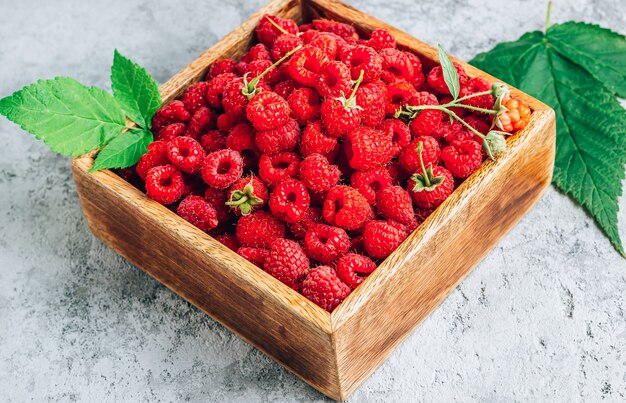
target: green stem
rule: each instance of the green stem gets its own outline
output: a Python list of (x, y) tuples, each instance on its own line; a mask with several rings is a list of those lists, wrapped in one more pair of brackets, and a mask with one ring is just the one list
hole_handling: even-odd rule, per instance
[(552, 0), (549, 0), (547, 9), (545, 25), (545, 32), (547, 32), (550, 26), (550, 21), (552, 4)]
[(297, 51), (302, 48), (302, 45), (299, 45), (287, 53), (264, 71), (258, 76), (253, 79), (248, 85), (248, 88), (252, 87), (256, 87), (256, 86), (261, 79), (273, 69)]
[(284, 29), (284, 28), (279, 25), (268, 16), (267, 19), (272, 25), (284, 34), (291, 34)]
[(464, 104), (457, 104), (453, 102), (451, 102), (446, 104), (440, 105), (447, 108), (452, 107), (458, 107), (480, 112), (488, 114), (494, 114), (498, 113), (494, 110), (476, 107)]
[(364, 70), (361, 70), (358, 78), (355, 83), (355, 87), (354, 87), (352, 92), (350, 96), (350, 98), (354, 98), (357, 90), (359, 87), (363, 79), (364, 74)]
[(421, 140), (418, 144), (417, 149), (419, 156), (420, 165), (422, 170), (424, 181), (426, 185), (426, 187), (430, 187), (431, 185), (430, 179), (425, 167), (422, 156), (423, 147), (423, 143)]
[(462, 119), (455, 113), (453, 111), (447, 110), (446, 109), (446, 113), (458, 121), (474, 134), (478, 136), (482, 139), (484, 140), (485, 139), (485, 135), (484, 135), (478, 131), (473, 127)]
[(231, 207), (236, 207), (241, 205), (247, 202), (249, 199), (247, 195), (243, 195), (239, 200), (235, 201), (229, 201), (225, 203), (227, 205)]

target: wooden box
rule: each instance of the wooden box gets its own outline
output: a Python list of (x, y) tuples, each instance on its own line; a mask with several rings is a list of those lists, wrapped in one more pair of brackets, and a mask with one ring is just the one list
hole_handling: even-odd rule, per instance
[[(336, 400), (345, 400), (450, 292), (517, 222), (540, 197), (551, 181), (555, 146), (555, 113), (544, 104), (514, 89), (513, 94), (528, 102), (534, 111), (527, 128), (509, 138), (508, 150), (495, 161), (488, 161), (468, 179), (358, 288), (331, 314), (327, 312), (234, 253), (163, 206), (147, 198), (144, 194), (111, 171), (87, 172), (93, 163), (93, 154), (73, 160), (73, 171), (83, 211), (91, 231), (113, 249), (185, 299), (281, 364), (317, 390)], [(299, 23), (315, 18), (324, 17), (354, 24), (359, 32), (366, 34), (376, 28), (386, 28), (396, 37), (399, 47), (417, 53), (427, 65), (437, 60), (437, 50), (382, 22), (340, 2), (325, 0), (274, 0), (163, 85), (161, 91), (165, 104), (180, 96), (187, 87), (204, 77), (209, 66), (218, 59), (240, 57), (252, 43), (254, 29), (263, 14), (268, 13), (294, 19)], [(493, 77), (461, 62), (468, 74), (496, 81)]]

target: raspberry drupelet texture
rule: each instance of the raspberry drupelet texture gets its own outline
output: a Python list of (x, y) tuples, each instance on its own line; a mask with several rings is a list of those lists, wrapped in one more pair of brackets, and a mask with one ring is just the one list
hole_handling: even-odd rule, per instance
[(300, 141), (300, 152), (304, 158), (315, 153), (324, 155), (326, 157), (330, 160), (334, 160), (334, 155), (338, 144), (338, 140), (336, 137), (328, 136), (324, 131), (320, 122), (318, 121), (309, 123), (303, 132)]
[(376, 127), (381, 124), (385, 116), (386, 94), (386, 86), (380, 80), (375, 82), (372, 82), (359, 87), (356, 93), (356, 101), (358, 106), (362, 109), (361, 113), (363, 126)]
[(376, 193), (393, 185), (393, 181), (387, 169), (380, 167), (366, 171), (356, 171), (351, 177), (350, 181), (352, 186), (356, 189), (365, 197), (369, 204), (374, 204), (376, 201)]
[(394, 157), (398, 155), (404, 147), (410, 143), (411, 139), (411, 134), (407, 125), (399, 119), (385, 119), (378, 128), (380, 130), (387, 134), (391, 139), (392, 147), (391, 152)]
[(328, 58), (324, 52), (318, 48), (311, 46), (306, 46), (294, 53), (289, 61), (288, 70), (291, 78), (302, 85), (312, 87), (314, 86), (317, 76), (321, 72), (324, 65), (329, 61)]
[(200, 137), (200, 143), (206, 153), (209, 153), (223, 149), (225, 146), (226, 132), (218, 130), (209, 130)]
[(337, 263), (337, 273), (339, 278), (345, 283), (353, 289), (359, 286), (369, 274), (371, 274), (376, 268), (376, 264), (369, 258), (363, 255), (352, 253), (348, 253), (340, 258)]
[(329, 190), (323, 204), (322, 214), (324, 219), (329, 223), (347, 230), (355, 230), (361, 227), (369, 219), (371, 212), (371, 208), (365, 197), (355, 189), (351, 187), (343, 185), (338, 185)]
[(323, 224), (316, 224), (310, 226), (306, 233), (304, 240), (304, 247), (309, 257), (324, 264), (329, 264), (335, 261), (349, 251), (351, 245), (349, 236), (343, 229)]
[(509, 133), (523, 129), (528, 123), (530, 119), (530, 115), (531, 111), (527, 103), (526, 103), (520, 99), (513, 97), (505, 97), (502, 102), (502, 104), (506, 109), (506, 111), (498, 116), (498, 127), (502, 130)]
[(403, 79), (397, 79), (387, 84), (387, 88), (385, 104), (385, 112), (389, 115), (393, 115), (401, 108), (408, 103), (409, 100), (416, 94), (415, 87), (407, 81)]
[(250, 262), (261, 268), (262, 268), (265, 261), (271, 250), (265, 248), (261, 248), (249, 247), (244, 246), (237, 249), (237, 254), (238, 254)]
[(388, 48), (396, 48), (396, 43), (395, 39), (387, 30), (381, 29), (375, 29), (372, 33), (367, 43), (371, 47), (378, 51)]
[(158, 131), (155, 136), (155, 140), (168, 141), (176, 137), (183, 135), (187, 130), (187, 125), (184, 123), (173, 123), (164, 127)]
[(339, 61), (330, 61), (322, 67), (320, 72), (317, 76), (314, 85), (319, 94), (324, 97), (334, 97), (345, 96), (352, 91), (350, 71), (346, 65)]
[(190, 195), (181, 201), (177, 208), (177, 214), (198, 228), (203, 231), (207, 231), (218, 226), (217, 212), (213, 206), (201, 196)]
[(260, 42), (269, 48), (271, 48), (276, 38), (286, 32), (295, 35), (298, 31), (298, 26), (293, 20), (280, 18), (276, 16), (265, 14), (255, 29), (256, 35)]
[(451, 172), (453, 176), (460, 178), (466, 178), (477, 169), (482, 163), (482, 146), (478, 143), (472, 140), (468, 140), (464, 141), (454, 141), (448, 146), (443, 149), (441, 153), (441, 157), (446, 168)]
[[(420, 159), (420, 154), (424, 164), (427, 168), (430, 165), (434, 166), (438, 165), (441, 153), (439, 145), (436, 139), (430, 136), (418, 136), (410, 144), (401, 151), (398, 160), (403, 169), (408, 172), (412, 173), (420, 171), (421, 164)], [(422, 144), (422, 148), (419, 147), (420, 143)]]
[(383, 259), (393, 252), (404, 240), (408, 234), (406, 227), (401, 224), (390, 220), (386, 221), (380, 220), (370, 220), (365, 226), (363, 233), (363, 240), (366, 251), (371, 257)]
[(288, 226), (290, 231), (294, 238), (300, 240), (304, 239), (306, 233), (312, 225), (322, 222), (321, 208), (317, 207), (311, 207), (307, 212), (304, 218), (296, 223), (289, 223)]
[(300, 291), (302, 282), (308, 274), (310, 267), (310, 261), (303, 249), (297, 242), (286, 239), (276, 239), (271, 245), (270, 251), (266, 257), (264, 262), (263, 267), (266, 272), (296, 291)]
[(235, 252), (237, 252), (239, 246), (238, 242), (234, 233), (225, 233), (227, 234), (222, 234), (215, 237), (216, 240), (231, 250)]
[(277, 94), (270, 91), (264, 91), (254, 96), (248, 104), (246, 108), (246, 114), (248, 119), (257, 131), (274, 129), (283, 126), (289, 121), (290, 109), (288, 102)]
[(382, 70), (382, 65), (383, 61), (380, 55), (373, 49), (369, 47), (361, 45), (358, 45), (348, 50), (342, 55), (341, 60), (349, 69), (353, 80), (357, 80), (363, 71), (363, 82), (367, 83), (378, 80), (381, 76)]
[(182, 197), (185, 191), (185, 186), (182, 175), (176, 168), (171, 165), (160, 165), (152, 168), (147, 172), (145, 185), (146, 187), (146, 192), (149, 197), (158, 202), (166, 205), (174, 203)]
[(256, 145), (261, 152), (268, 154), (275, 154), (286, 151), (291, 151), (295, 149), (300, 135), (300, 129), (298, 124), (295, 120), (290, 118), (285, 125), (273, 129), (257, 131), (255, 139)]
[(164, 141), (155, 141), (148, 145), (148, 150), (139, 160), (136, 166), (136, 172), (141, 179), (145, 181), (148, 171), (153, 167), (170, 164), (167, 154), (167, 143)]
[(411, 196), (400, 186), (393, 186), (382, 190), (377, 193), (377, 201), (376, 206), (380, 214), (387, 219), (396, 221), (404, 225), (411, 225), (414, 220), (414, 213)]
[(187, 129), (185, 136), (190, 137), (197, 140), (208, 129), (210, 125), (212, 120), (212, 116), (210, 110), (203, 106), (198, 109), (193, 115), (191, 119), (188, 124)]
[(251, 169), (257, 166), (260, 152), (255, 143), (255, 132), (249, 124), (245, 123), (239, 123), (232, 128), (226, 137), (225, 144), (226, 148), (236, 151), (242, 156), (244, 167), (244, 169)]
[[(427, 81), (429, 86), (440, 94), (450, 95), (450, 91), (444, 79), (442, 67), (439, 65), (432, 68), (427, 77)], [(462, 66), (457, 63), (453, 62), (453, 64), (457, 72), (458, 77), (460, 86), (463, 86), (467, 83), (468, 79), (467, 75), (465, 71)]]
[(382, 69), (381, 78), (386, 82), (391, 82), (399, 79), (403, 79), (409, 82), (412, 82), (414, 78), (414, 74), (413, 63), (408, 54), (399, 50), (390, 48), (387, 48), (380, 51), (380, 54), (382, 58)]
[(267, 184), (271, 189), (281, 182), (286, 179), (295, 177), (298, 173), (301, 159), (296, 153), (288, 152), (285, 152), (272, 155), (264, 154), (260, 157), (259, 166), (259, 175), (266, 185)]
[(310, 197), (307, 189), (304, 183), (296, 179), (289, 178), (279, 183), (273, 190), (270, 196), (269, 203), (270, 210), (274, 216), (288, 223), (294, 223), (304, 219), (309, 208), (310, 204)]
[(241, 217), (237, 223), (236, 228), (236, 236), (239, 243), (244, 246), (263, 248), (269, 248), (276, 239), (284, 238), (286, 230), (285, 224), (281, 222), (269, 213), (264, 211), (258, 211)]
[(207, 75), (207, 80), (214, 78), (222, 74), (229, 73), (234, 73), (236, 68), (236, 62), (231, 59), (223, 59), (217, 61), (212, 64)]
[(411, 196), (415, 205), (422, 209), (433, 209), (439, 206), (452, 192), (454, 188), (454, 179), (452, 175), (448, 170), (441, 166), (435, 166), (425, 174), (416, 174), (409, 180), (407, 190)]
[(186, 109), (192, 114), (196, 112), (199, 108), (207, 106), (207, 98), (208, 82), (202, 81), (191, 86), (187, 90), (182, 97), (182, 101), (184, 104)]
[(335, 270), (328, 266), (320, 266), (310, 271), (302, 285), (302, 292), (306, 297), (327, 311), (332, 312), (351, 292), (350, 288), (337, 277)]
[(204, 197), (215, 209), (217, 213), (217, 218), (220, 223), (225, 223), (233, 217), (232, 210), (225, 204), (228, 200), (228, 193), (226, 189), (217, 189), (209, 187), (204, 191)]
[(339, 49), (339, 43), (345, 43), (345, 40), (338, 36), (332, 33), (322, 32), (314, 32), (311, 36), (310, 40), (306, 43), (321, 50), (325, 53), (330, 60), (335, 60)]
[(300, 179), (307, 187), (310, 190), (317, 193), (326, 192), (335, 185), (337, 184), (341, 176), (341, 172), (338, 166), (330, 164), (327, 158), (319, 154), (311, 154), (302, 161), (299, 168), (299, 175)]
[(391, 137), (385, 132), (375, 129), (362, 126), (350, 132), (347, 137), (344, 147), (349, 164), (353, 169), (360, 170), (367, 170), (379, 167), (384, 165), (390, 161), (392, 157), (392, 148)]
[(183, 172), (194, 174), (199, 172), (206, 154), (200, 143), (189, 137), (177, 137), (167, 143), (167, 156), (172, 165)]
[(217, 76), (209, 81), (207, 87), (207, 92), (206, 99), (209, 106), (213, 108), (221, 108), (223, 95), (226, 85), (238, 77), (233, 73), (224, 73)]
[(288, 101), (291, 111), (291, 112), (297, 121), (302, 124), (306, 124), (306, 122), (317, 120), (319, 117), (321, 102), (319, 94), (313, 89), (305, 87), (295, 89), (289, 94)]
[(240, 154), (234, 150), (224, 149), (212, 153), (206, 156), (202, 164), (201, 173), (203, 180), (210, 186), (220, 189), (226, 189), (242, 176), (243, 170), (243, 160)]
[[(459, 97), (464, 97), (491, 90), (491, 84), (486, 80), (480, 77), (475, 77), (467, 81), (467, 83), (460, 89)], [(485, 94), (463, 100), (463, 104), (479, 108), (490, 109), (494, 106), (495, 98), (490, 94)]]
[[(409, 126), (413, 136), (426, 136), (430, 135), (438, 129), (443, 118), (443, 111), (428, 109), (418, 111), (416, 116), (411, 121)], [(419, 92), (414, 95), (408, 100), (408, 104), (412, 106), (431, 105), (439, 105), (437, 98), (433, 94), (426, 92)]]

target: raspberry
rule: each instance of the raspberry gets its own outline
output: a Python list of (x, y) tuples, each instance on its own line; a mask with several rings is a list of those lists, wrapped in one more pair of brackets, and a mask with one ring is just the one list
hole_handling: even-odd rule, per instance
[(363, 235), (359, 235), (354, 237), (351, 239), (351, 246), (350, 251), (351, 253), (360, 254), (365, 254), (366, 252), (363, 243)]
[(185, 123), (173, 123), (161, 128), (155, 136), (155, 140), (168, 141), (176, 137), (183, 135), (187, 131), (187, 127)]
[(167, 143), (167, 155), (170, 162), (178, 169), (184, 172), (193, 174), (199, 171), (206, 154), (200, 143), (189, 137), (177, 137)]
[(338, 278), (334, 269), (328, 266), (320, 266), (309, 272), (302, 284), (302, 289), (303, 295), (328, 312), (332, 312), (351, 292), (350, 288)]
[(152, 121), (152, 128), (153, 132), (157, 133), (164, 127), (172, 123), (185, 122), (189, 121), (191, 118), (191, 114), (187, 111), (183, 102), (178, 100), (176, 100), (161, 108), (155, 112)]
[(344, 147), (349, 164), (353, 169), (360, 170), (367, 170), (379, 167), (384, 165), (390, 161), (392, 156), (392, 147), (391, 138), (388, 134), (376, 129), (365, 127), (360, 127), (348, 133)]
[(267, 48), (264, 44), (260, 43), (251, 47), (246, 54), (241, 57), (239, 61), (246, 63), (250, 63), (257, 60), (271, 60), (271, 55)]
[(269, 248), (274, 241), (285, 236), (286, 229), (284, 224), (268, 213), (263, 211), (258, 211), (241, 217), (237, 223), (236, 228), (236, 235), (237, 239), (241, 245), (245, 246), (263, 248)]
[(371, 259), (365, 256), (353, 253), (348, 253), (340, 258), (337, 263), (337, 273), (339, 278), (345, 283), (353, 289), (359, 286), (363, 282), (365, 278), (375, 270), (377, 266)]
[(378, 211), (384, 218), (398, 222), (404, 225), (410, 225), (414, 220), (414, 213), (411, 196), (400, 186), (392, 186), (378, 192), (376, 196)]
[(329, 60), (335, 60), (337, 56), (338, 50), (338, 41), (343, 41), (343, 39), (336, 35), (331, 33), (321, 32), (315, 32), (311, 39), (306, 43), (318, 48), (324, 52), (328, 56)]
[(275, 154), (284, 151), (290, 151), (294, 149), (300, 136), (300, 131), (298, 123), (293, 119), (288, 119), (287, 123), (280, 127), (268, 130), (259, 131), (256, 133), (255, 142), (260, 151), (267, 154)]
[(440, 128), (432, 134), (440, 139), (442, 137), (446, 142), (450, 143), (456, 140), (457, 141), (473, 140), (475, 136), (468, 130), (464, 126), (457, 122), (451, 122), (445, 121), (441, 123)]
[[(462, 118), (466, 116), (468, 113), (468, 109), (461, 107), (448, 107), (449, 110), (453, 112), (458, 116)], [(453, 98), (450, 96), (444, 96), (440, 98), (440, 104), (442, 105), (453, 101)]]
[(353, 41), (358, 40), (358, 34), (353, 26), (336, 21), (329, 20), (325, 19), (317, 19), (312, 21), (311, 26), (312, 24), (313, 29), (324, 32), (328, 32), (333, 33), (344, 39)]
[(268, 197), (268, 192), (263, 182), (256, 177), (252, 176), (239, 179), (229, 188), (226, 205), (234, 210), (237, 215), (247, 215), (254, 211), (263, 207), (267, 201)]
[(348, 186), (338, 185), (329, 190), (323, 205), (322, 213), (323, 217), (328, 223), (348, 230), (352, 230), (360, 228), (370, 216), (371, 210), (369, 204), (363, 195), (353, 188)]
[(217, 130), (210, 130), (200, 137), (200, 143), (203, 148), (205, 152), (210, 153), (225, 148), (225, 133), (221, 131)]
[(244, 119), (240, 116), (235, 116), (224, 113), (218, 116), (216, 125), (218, 130), (223, 131), (228, 131), (233, 128), (237, 124), (239, 123)]
[(395, 160), (388, 164), (385, 168), (392, 179), (393, 184), (402, 184), (406, 182), (410, 176), (410, 173), (406, 172), (401, 166), (398, 161), (399, 160)]
[(212, 64), (207, 75), (207, 81), (220, 75), (226, 73), (235, 73), (236, 62), (231, 59), (223, 59), (217, 61)]
[(295, 223), (288, 224), (290, 230), (293, 236), (297, 239), (304, 239), (307, 231), (314, 225), (322, 221), (321, 213), (321, 209), (317, 207), (311, 207), (303, 219)]
[(183, 94), (182, 99), (186, 109), (193, 114), (201, 107), (207, 106), (206, 96), (208, 88), (208, 82), (198, 82), (188, 88), (186, 92)]
[(170, 164), (167, 155), (167, 143), (164, 141), (154, 141), (148, 145), (148, 150), (139, 160), (136, 166), (136, 171), (140, 178), (145, 181), (147, 175), (149, 170), (157, 166)]
[(407, 189), (415, 204), (422, 209), (433, 209), (437, 207), (452, 193), (454, 186), (454, 180), (451, 173), (445, 167), (438, 166), (427, 169), (425, 173), (416, 173), (409, 181)]
[(410, 131), (408, 127), (405, 123), (398, 119), (387, 119), (382, 122), (382, 124), (377, 128), (387, 134), (391, 138), (392, 146), (392, 156), (396, 156), (399, 154), (403, 147), (407, 146), (411, 140), (411, 136)]
[[(289, 80), (285, 80), (278, 83), (273, 87), (273, 91), (283, 98), (288, 100), (288, 98), (293, 91), (297, 88), (295, 81), (288, 79)], [(292, 108), (293, 110), (293, 105)]]
[(321, 119), (326, 129), (327, 134), (337, 138), (343, 137), (350, 131), (355, 129), (360, 125), (362, 117), (361, 112), (356, 103), (355, 98), (349, 98), (353, 100), (349, 102), (341, 98), (328, 98), (322, 102), (321, 113)]
[(189, 123), (185, 135), (194, 139), (198, 139), (203, 132), (209, 125), (211, 121), (211, 113), (209, 109), (205, 107), (200, 107), (194, 114)]
[(243, 93), (249, 91), (259, 92), (257, 91), (269, 91), (270, 89), (268, 85), (263, 81), (259, 82), (252, 86), (252, 91), (248, 86), (244, 85), (243, 79), (238, 78), (226, 84), (223, 92), (222, 105), (227, 115), (236, 118), (243, 117), (249, 99)]
[(296, 153), (288, 152), (284, 152), (273, 155), (262, 154), (259, 163), (259, 175), (264, 182), (270, 187), (274, 187), (283, 180), (294, 177), (298, 174), (299, 166), (301, 159)]
[(191, 195), (186, 197), (183, 201), (181, 201), (177, 209), (177, 214), (198, 228), (203, 231), (207, 231), (218, 226), (217, 213), (213, 206), (202, 197), (194, 195)]
[(145, 183), (147, 196), (162, 204), (171, 204), (179, 200), (182, 196), (185, 190), (185, 186), (182, 175), (177, 169), (170, 165), (162, 165), (150, 169), (147, 173)]
[(380, 167), (367, 171), (356, 171), (351, 177), (350, 181), (352, 186), (360, 192), (366, 199), (369, 204), (374, 204), (376, 201), (376, 193), (393, 185), (392, 178), (389, 173), (384, 167)]
[(271, 15), (265, 14), (261, 19), (255, 30), (258, 40), (270, 49), (277, 37), (285, 33), (287, 33), (295, 35), (298, 31), (298, 26), (293, 20), (287, 19), (281, 19), (280, 17)]
[(337, 146), (338, 142), (337, 138), (326, 135), (322, 130), (321, 123), (317, 121), (308, 124), (303, 133), (300, 142), (300, 152), (304, 157), (316, 153), (325, 155), (329, 160)]
[(337, 97), (347, 95), (351, 90), (351, 75), (349, 70), (343, 62), (335, 61), (330, 61), (323, 66), (320, 72), (317, 76), (314, 83), (316, 90), (324, 97)]
[[(482, 119), (474, 115), (470, 115), (466, 117), (463, 120), (479, 132), (485, 135), (489, 132), (490, 128), (489, 124), (488, 124)], [(482, 138), (475, 136), (474, 140), (480, 143), (482, 142)]]
[(441, 157), (446, 168), (456, 177), (461, 178), (465, 178), (479, 168), (482, 162), (482, 148), (480, 144), (472, 140), (466, 141), (455, 141), (441, 151)]
[(423, 164), (427, 167), (430, 165), (434, 166), (438, 165), (441, 153), (439, 145), (435, 138), (430, 136), (419, 136), (401, 151), (398, 161), (404, 170), (410, 173), (420, 171), (421, 163), (420, 157), (423, 159)]
[(269, 254), (270, 250), (265, 248), (243, 247), (239, 247), (236, 252), (245, 259), (259, 267), (263, 267), (265, 260)]
[(363, 124), (370, 127), (375, 127), (381, 124), (385, 116), (386, 96), (386, 87), (381, 81), (376, 81), (364, 85), (358, 88), (356, 95), (357, 104), (362, 108), (361, 115)]
[(216, 236), (215, 239), (222, 244), (231, 250), (237, 252), (239, 245), (236, 238), (235, 234), (229, 233), (225, 234), (224, 234)]
[(375, 29), (372, 33), (369, 40), (367, 42), (368, 45), (378, 51), (388, 48), (396, 48), (396, 43), (395, 39), (387, 30), (381, 29)]
[(269, 60), (258, 60), (250, 63), (247, 66), (245, 74), (248, 81), (258, 78), (259, 83), (263, 83), (268, 85), (272, 85), (279, 81), (281, 75), (279, 70), (275, 69), (272, 62)]
[[(480, 77), (476, 77), (469, 80), (460, 90), (459, 97), (465, 97), (474, 94), (491, 90), (491, 84), (486, 80)], [(488, 109), (492, 109), (494, 106), (494, 97), (490, 94), (486, 94), (467, 99), (463, 101), (463, 104), (479, 108)]]
[(364, 246), (368, 254), (373, 257), (383, 259), (390, 255), (404, 240), (408, 235), (406, 228), (402, 225), (394, 221), (372, 220), (366, 224), (363, 233), (363, 238)]
[(314, 224), (309, 227), (304, 239), (304, 248), (310, 258), (325, 264), (329, 264), (335, 261), (347, 252), (351, 246), (350, 239), (344, 229), (323, 224)]
[(206, 99), (208, 104), (213, 108), (222, 108), (222, 99), (225, 88), (227, 84), (238, 77), (233, 73), (224, 73), (217, 76), (208, 82)]
[[(410, 127), (412, 133), (415, 137), (420, 136), (425, 136), (430, 135), (438, 129), (443, 117), (443, 112), (439, 110), (424, 110), (418, 111), (417, 115), (411, 120)], [(408, 104), (413, 106), (428, 105), (439, 105), (437, 99), (433, 94), (426, 92), (419, 92), (409, 99)]]
[(350, 70), (352, 79), (357, 80), (363, 71), (363, 82), (370, 82), (378, 80), (380, 78), (382, 71), (383, 60), (377, 52), (369, 47), (361, 45), (357, 45), (348, 50), (343, 54), (341, 59)]
[(389, 83), (387, 87), (385, 110), (386, 113), (391, 115), (395, 114), (397, 110), (403, 107), (416, 93), (414, 86), (404, 79), (399, 79)]
[(249, 169), (257, 165), (260, 153), (255, 143), (255, 138), (254, 131), (250, 125), (246, 123), (240, 123), (232, 128), (226, 139), (225, 144), (226, 148), (236, 151), (242, 156), (244, 169)]
[(323, 156), (319, 154), (311, 154), (302, 161), (299, 168), (299, 176), (301, 181), (313, 192), (326, 192), (338, 182), (341, 176), (341, 172), (338, 166), (329, 164), (329, 161)]
[(288, 102), (292, 113), (298, 122), (304, 122), (316, 120), (319, 116), (320, 110), (320, 98), (317, 92), (310, 88), (306, 87), (301, 87), (303, 88), (294, 89), (288, 97)]
[(311, 24), (304, 24), (300, 26), (300, 31), (298, 34), (305, 44), (309, 44), (313, 39), (319, 32), (319, 31), (312, 29), (312, 28)]
[(283, 221), (290, 223), (298, 222), (304, 218), (310, 205), (310, 196), (304, 183), (293, 178), (289, 178), (281, 182), (275, 186), (269, 200), (269, 206), (272, 214)]
[(278, 60), (290, 51), (300, 45), (304, 45), (302, 39), (295, 35), (289, 34), (280, 34), (275, 40), (272, 47), (271, 54), (274, 61)]
[(294, 241), (285, 239), (277, 239), (271, 245), (270, 251), (264, 262), (263, 267), (266, 272), (293, 289), (299, 292), (302, 282), (308, 273), (310, 268), (310, 264), (309, 259), (300, 245)]
[(325, 53), (321, 50), (315, 47), (309, 46), (305, 46), (296, 52), (291, 58), (288, 65), (289, 74), (293, 80), (303, 85), (311, 87), (314, 85), (317, 75), (321, 72), (322, 68), (329, 60)]
[(209, 187), (205, 190), (204, 197), (215, 209), (217, 213), (217, 218), (220, 223), (224, 223), (232, 217), (232, 211), (226, 204), (228, 197), (228, 193), (226, 189), (217, 189)]
[(285, 125), (289, 119), (290, 112), (289, 103), (285, 100), (275, 93), (270, 91), (265, 91), (256, 95), (251, 99), (246, 108), (246, 115), (256, 130), (271, 130)]
[(386, 82), (392, 82), (398, 79), (403, 79), (409, 82), (412, 82), (414, 78), (414, 74), (413, 63), (410, 57), (406, 53), (396, 49), (386, 48), (381, 51), (380, 55), (382, 58), (382, 69), (381, 78)]
[(413, 78), (410, 83), (417, 89), (421, 88), (425, 81), (425, 77), (422, 71), (422, 64), (419, 58), (415, 54), (408, 52), (404, 52), (409, 59), (413, 67)]
[(502, 100), (502, 105), (506, 108), (505, 112), (497, 116), (498, 127), (504, 131), (511, 133), (511, 132), (523, 129), (528, 123), (530, 119), (530, 115), (531, 111), (527, 103), (518, 98), (511, 97), (507, 97)]
[(227, 188), (240, 178), (243, 172), (243, 161), (241, 155), (234, 150), (225, 149), (208, 154), (204, 160), (201, 169), (201, 174), (203, 179), (208, 185), (219, 189), (223, 189)]
[[(436, 91), (441, 94), (450, 95), (450, 91), (446, 83), (443, 75), (443, 71), (441, 65), (437, 65), (429, 73), (427, 79), (429, 86)], [(459, 83), (462, 87), (467, 83), (468, 79), (466, 72), (460, 64), (453, 62), (455, 68), (459, 79)]]

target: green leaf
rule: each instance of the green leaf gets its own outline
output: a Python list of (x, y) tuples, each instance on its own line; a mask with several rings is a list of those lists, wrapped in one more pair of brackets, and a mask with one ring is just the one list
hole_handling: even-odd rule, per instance
[(445, 82), (453, 98), (457, 99), (459, 95), (460, 87), (459, 79), (457, 71), (454, 65), (444, 50), (441, 45), (438, 45), (438, 55), (442, 70)]
[(162, 103), (157, 83), (145, 69), (125, 57), (115, 50), (113, 64), (111, 70), (111, 77), (113, 94), (120, 104), (128, 117), (140, 126), (146, 128), (150, 128), (153, 115)]
[[(557, 122), (557, 145), (553, 182), (560, 189), (569, 195), (589, 212), (617, 250), (624, 255), (617, 225), (618, 198), (622, 193), (622, 183), (626, 158), (626, 115), (614, 95), (614, 91), (607, 88), (590, 73), (590, 66), (580, 66), (559, 50), (564, 47), (559, 36), (545, 36), (540, 31), (524, 34), (518, 41), (499, 44), (491, 51), (477, 55), (470, 63), (534, 96), (554, 108)], [(581, 30), (567, 38), (572, 43), (583, 44), (598, 39)], [(606, 54), (613, 53), (613, 41), (602, 44), (607, 47)], [(551, 32), (563, 32), (556, 25)]]
[(118, 134), (125, 127), (125, 118), (116, 100), (107, 92), (96, 87), (86, 87), (73, 79), (65, 77), (58, 77), (51, 80), (40, 80), (0, 100), (0, 113), (46, 143), (55, 152), (66, 155), (77, 156), (102, 146)]
[(153, 135), (149, 130), (141, 129), (133, 129), (119, 135), (107, 144), (98, 154), (90, 171), (91, 172), (104, 169), (125, 168), (133, 165), (137, 163), (143, 154), (147, 153), (147, 147), (153, 140)]
[(626, 95), (626, 41), (624, 36), (596, 25), (576, 22), (570, 22), (549, 27), (547, 37), (551, 45), (562, 55), (585, 69), (595, 78), (619, 96), (625, 99)]

